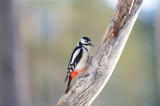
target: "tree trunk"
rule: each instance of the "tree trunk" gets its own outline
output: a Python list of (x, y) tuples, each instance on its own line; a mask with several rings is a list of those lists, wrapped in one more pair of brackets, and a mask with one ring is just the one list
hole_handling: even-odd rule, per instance
[(60, 106), (82, 106), (80, 105), (88, 106), (90, 105), (102, 90), (106, 84), (112, 74), (113, 71), (118, 61), (124, 47), (137, 17), (143, 0), (119, 0), (116, 7), (114, 14), (105, 34), (103, 38), (99, 48), (97, 52), (92, 60), (92, 65), (87, 68), (87, 69), (82, 76), (76, 82), (71, 88), (68, 93), (63, 95), (60, 99), (57, 105)]
[(28, 71), (26, 67), (25, 60), (24, 51), (23, 53), (24, 48), (22, 47), (23, 45), (21, 42), (19, 32), (18, 23), (18, 19), (19, 9), (17, 3), (17, 1), (13, 0), (1, 0), (0, 3), (0, 11), (1, 15), (0, 16), (0, 21), (1, 25), (0, 27), (1, 31), (0, 38), (1, 36), (0, 47), (1, 48), (0, 55), (1, 60), (0, 69), (0, 95), (0, 106), (31, 106), (31, 98), (29, 90), (29, 80)]
[(16, 91), (14, 71), (15, 71), (14, 62), (14, 54), (13, 54), (15, 46), (15, 37), (17, 36), (16, 32), (17, 34), (16, 26), (14, 26), (13, 15), (12, 10), (13, 4), (12, 0), (1, 0), (0, 2), (1, 20), (0, 19), (1, 23), (1, 57), (2, 61), (0, 62), (2, 63), (1, 66), (0, 74), (1, 74), (0, 78), (1, 88), (0, 90), (2, 95), (1, 97), (2, 103), (1, 101), (1, 106), (16, 106), (18, 105), (16, 97)]

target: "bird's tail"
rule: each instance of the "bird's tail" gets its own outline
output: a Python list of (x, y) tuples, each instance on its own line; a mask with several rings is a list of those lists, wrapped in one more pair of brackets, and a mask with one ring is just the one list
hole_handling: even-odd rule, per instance
[(69, 73), (67, 73), (66, 77), (64, 82), (66, 82), (69, 76)]
[[(71, 77), (69, 76), (69, 79), (66, 91), (65, 93), (68, 93), (69, 89), (70, 89)], [(66, 78), (67, 80), (68, 78), (68, 77)], [(65, 81), (66, 81), (66, 80), (65, 79)]]
[(68, 76), (67, 74), (64, 82), (66, 82), (68, 78)]

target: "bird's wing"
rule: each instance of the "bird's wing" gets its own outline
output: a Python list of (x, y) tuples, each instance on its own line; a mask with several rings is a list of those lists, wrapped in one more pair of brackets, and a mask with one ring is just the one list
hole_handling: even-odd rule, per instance
[(71, 73), (75, 68), (79, 62), (82, 57), (83, 51), (83, 49), (79, 47), (75, 49), (72, 54), (70, 62), (68, 66), (68, 71)]
[(76, 47), (73, 52), (68, 66), (67, 74), (65, 80), (66, 83), (66, 79), (67, 80), (69, 76), (75, 68), (80, 60), (82, 56), (83, 50), (82, 48), (78, 47)]

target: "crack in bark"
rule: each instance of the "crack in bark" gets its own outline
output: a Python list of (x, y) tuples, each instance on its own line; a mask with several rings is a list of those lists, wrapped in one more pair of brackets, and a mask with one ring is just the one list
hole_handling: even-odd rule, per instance
[(87, 106), (91, 104), (95, 98), (96, 98), (107, 82), (112, 74), (113, 70), (115, 67), (121, 54), (129, 35), (134, 24), (140, 9), (143, 0), (119, 0), (116, 7), (112, 20), (109, 25), (100, 45), (93, 59), (92, 60), (92, 65), (94, 66), (89, 66), (86, 70), (82, 75), (71, 88), (68, 93), (68, 94), (63, 95), (63, 96), (59, 101), (57, 105), (60, 106), (66, 106), (83, 105)]

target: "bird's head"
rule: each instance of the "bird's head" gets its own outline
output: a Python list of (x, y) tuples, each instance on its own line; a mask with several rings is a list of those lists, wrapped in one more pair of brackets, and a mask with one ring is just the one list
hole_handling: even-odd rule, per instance
[(91, 42), (91, 41), (88, 37), (84, 37), (80, 40), (79, 45), (83, 46), (87, 48), (92, 47), (94, 47)]

